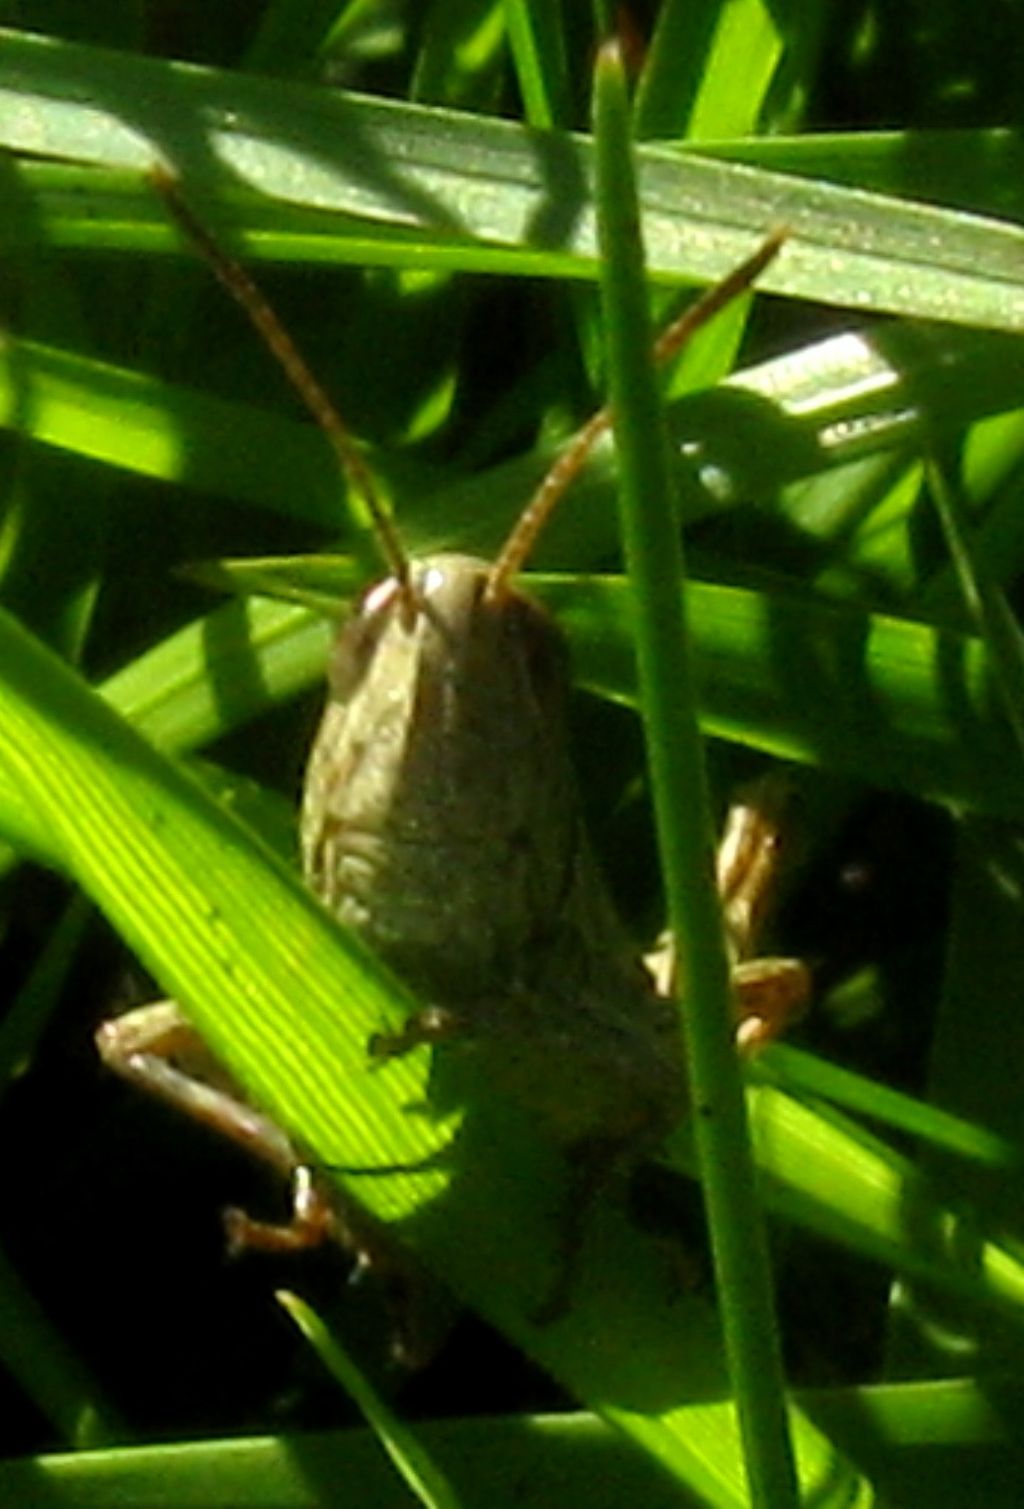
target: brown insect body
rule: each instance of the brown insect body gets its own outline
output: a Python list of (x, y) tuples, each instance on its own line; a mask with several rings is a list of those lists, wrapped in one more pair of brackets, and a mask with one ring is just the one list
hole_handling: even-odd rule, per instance
[[(171, 174), (161, 168), (151, 176), (169, 211), (249, 317), (326, 434), (352, 487), (368, 509), (393, 575), (368, 593), (358, 614), (339, 632), (332, 658), (328, 701), (310, 758), (303, 794), (302, 843), (305, 878), (333, 915), (362, 934), (425, 1004), (403, 1029), (370, 1045), (382, 1056), (448, 1040), (474, 1054), (485, 1089), (499, 1087), (574, 1155), (585, 1204), (609, 1164), (653, 1150), (684, 1112), (685, 1095), (680, 1023), (622, 931), (587, 841), (566, 740), (567, 655), (558, 629), (538, 605), (511, 585), (546, 518), (611, 420), (603, 408), (574, 437), (530, 500), (495, 564), (456, 554), (409, 562), (352, 437), (260, 291), (189, 210)], [(251, 1104), (216, 1062), (175, 1002), (159, 1002), (101, 1026), (96, 1037), (104, 1059), (126, 1079), (227, 1135), (294, 1181), (293, 1216), (288, 1226), (266, 1225), (233, 1210), (228, 1223), (233, 1244), (292, 1249), (332, 1238), (403, 1285), (408, 1275), (377, 1223), (305, 1164), (302, 1148)], [(758, 917), (776, 830), (769, 820), (746, 846), (734, 842), (719, 881), (740, 921), (738, 958), (747, 955), (746, 920)], [(779, 250), (780, 232), (669, 327), (654, 350), (663, 362), (708, 318), (746, 288)], [(784, 960), (741, 965), (737, 987), (758, 1033), (777, 997), (780, 962), (788, 1000), (806, 995), (806, 972)], [(562, 1268), (547, 1314), (565, 1303), (580, 1235), (578, 1219), (563, 1232)], [(675, 970), (670, 951), (658, 961), (665, 991)], [(424, 1355), (413, 1336), (405, 1353)]]
[[(308, 765), (302, 819), (303, 858), (307, 881), (334, 914), (361, 933), (427, 1004), (444, 1008), (444, 1033), (472, 1047), (492, 1080), (540, 1115), (560, 1142), (623, 1141), (663, 1134), (680, 1114), (684, 1101), (681, 1050), (674, 1010), (657, 996), (619, 925), (585, 835), (565, 733), (567, 658), (560, 632), (538, 605), (514, 589), (488, 596), (491, 566), (472, 557), (443, 554), (413, 565), (407, 587), (389, 579), (367, 594), (360, 613), (340, 632), (332, 658), (329, 699)], [(398, 1048), (430, 1038), (413, 1032)]]

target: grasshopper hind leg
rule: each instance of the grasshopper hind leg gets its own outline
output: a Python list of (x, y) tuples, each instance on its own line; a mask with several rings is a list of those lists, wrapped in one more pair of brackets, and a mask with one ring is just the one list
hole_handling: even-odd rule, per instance
[(450, 1325), (450, 1301), (378, 1222), (309, 1163), (281, 1127), (251, 1106), (173, 1001), (161, 1001), (138, 1008), (100, 1026), (95, 1037), (103, 1061), (122, 1078), (234, 1142), (291, 1184), (291, 1219), (278, 1223), (258, 1220), (238, 1208), (228, 1208), (223, 1215), (230, 1255), (253, 1249), (279, 1254), (308, 1251), (331, 1241), (354, 1258), (354, 1280), (370, 1274), (382, 1292), (393, 1326), (391, 1353), (394, 1360), (408, 1367), (421, 1367), (436, 1353)]
[(243, 1097), (173, 1001), (161, 1001), (138, 1008), (100, 1026), (95, 1037), (103, 1062), (122, 1078), (237, 1144), (293, 1184), (291, 1221), (279, 1224), (257, 1221), (235, 1208), (224, 1213), (230, 1252), (234, 1254), (248, 1247), (279, 1251), (295, 1251), (315, 1247), (331, 1239), (345, 1240), (335, 1199), (316, 1180), (286, 1133), (267, 1117), (253, 1108)]

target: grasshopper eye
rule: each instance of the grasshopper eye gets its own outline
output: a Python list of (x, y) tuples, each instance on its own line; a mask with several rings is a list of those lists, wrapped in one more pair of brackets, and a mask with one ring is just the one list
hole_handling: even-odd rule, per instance
[(354, 616), (341, 628), (335, 640), (328, 668), (328, 681), (334, 696), (345, 700), (354, 693), (363, 679), (400, 596), (400, 586), (393, 577), (376, 584), (365, 593)]

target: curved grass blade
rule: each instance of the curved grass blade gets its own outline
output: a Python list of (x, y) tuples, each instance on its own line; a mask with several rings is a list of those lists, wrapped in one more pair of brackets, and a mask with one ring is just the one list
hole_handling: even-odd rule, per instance
[[(736, 1503), (736, 1439), (728, 1420), (684, 1408), (721, 1373), (713, 1323), (696, 1299), (692, 1327), (668, 1337), (663, 1316), (667, 1278), (650, 1249), (614, 1210), (596, 1224), (589, 1269), (572, 1313), (556, 1326), (539, 1327), (529, 1319), (546, 1287), (552, 1231), (534, 1193), (559, 1177), (534, 1131), (511, 1111), (473, 1142), (460, 1137), (458, 1174), (423, 1159), (450, 1142), (451, 1130), (408, 1114), (407, 1105), (424, 1101), (426, 1067), (420, 1054), (378, 1076), (366, 1072), (365, 1040), (401, 999), (358, 947), (342, 950), (333, 923), (278, 862), (125, 725), (9, 617), (0, 615), (0, 768), (33, 810), (51, 860), (76, 877), (166, 988), (182, 1001), (214, 1050), (271, 1113), (296, 1134), (319, 1163), (367, 1168), (415, 1164), (420, 1171), (355, 1180), (360, 1197), (383, 1218), (399, 1219), (457, 1289), (678, 1474), (712, 1486), (721, 1503)], [(798, 1430), (812, 1480), (828, 1482), (836, 1468), (834, 1453), (807, 1427)], [(594, 1352), (595, 1323), (607, 1341)]]
[[(32, 809), (50, 860), (77, 876), (165, 985), (182, 997), (216, 1051), (323, 1162), (375, 1167), (421, 1157), (451, 1133), (408, 1112), (424, 1095), (425, 1066), (412, 1059), (375, 1076), (366, 1071), (365, 1036), (395, 1009), (396, 996), (358, 951), (342, 953), (338, 931), (292, 877), (186, 779), (146, 745), (7, 616), (0, 617), (0, 770)], [(509, 1107), (494, 1130), (463, 1143), (457, 1180), (435, 1165), (417, 1173), (355, 1180), (358, 1195), (382, 1216), (396, 1218), (460, 1293), (662, 1461), (723, 1503), (738, 1503), (735, 1431), (711, 1403), (724, 1384), (713, 1316), (700, 1296), (679, 1296), (655, 1253), (614, 1208), (598, 1212), (574, 1309), (558, 1325), (538, 1328), (526, 1318), (547, 1286), (552, 1235), (546, 1201), (540, 1209), (535, 1192), (559, 1179), (550, 1154)], [(915, 1261), (900, 1222), (900, 1179), (876, 1151), (867, 1162), (859, 1139), (760, 1091), (759, 1145), (792, 1197), (781, 1204), (799, 1214), (834, 1204), (838, 1190), (853, 1203), (831, 1225), (849, 1240), (859, 1200), (866, 1244), (886, 1261)], [(835, 1455), (796, 1418), (797, 1438), (811, 1478), (848, 1503)], [(993, 1303), (1019, 1307), (1022, 1282), (1014, 1262), (991, 1247), (984, 1268)], [(932, 1258), (927, 1276), (956, 1282), (955, 1270)], [(939, 1206), (931, 1219), (944, 1230)]]

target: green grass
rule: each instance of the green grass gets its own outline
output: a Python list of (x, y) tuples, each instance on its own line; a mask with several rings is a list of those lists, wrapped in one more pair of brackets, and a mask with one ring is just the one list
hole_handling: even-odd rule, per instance
[[(49, 34), (5, 33), (0, 54), (1, 356), (0, 837), (7, 841), (0, 1127), (12, 1179), (0, 1225), (0, 1357), (14, 1381), (0, 1451), (0, 1482), (23, 1502), (312, 1503), (353, 1472), (360, 1502), (408, 1500), (354, 1423), (325, 1437), (307, 1429), (354, 1418), (300, 1352), (256, 1262), (223, 1268), (215, 1207), (241, 1197), (237, 1162), (207, 1178), (214, 1149), (100, 1075), (89, 1048), (92, 1026), (121, 1004), (122, 955), (64, 885), (77, 885), (252, 1089), (327, 1163), (361, 1168), (422, 1158), (451, 1128), (413, 1112), (428, 1090), (424, 1056), (369, 1073), (366, 1036), (403, 1013), (401, 990), (324, 918), (295, 881), (288, 827), (330, 631), (316, 611), (371, 581), (375, 566), (360, 518), (345, 507), (329, 453), (208, 273), (182, 246), (141, 173), (156, 154), (179, 169), (193, 203), (254, 268), (360, 437), (412, 548), (494, 549), (565, 431), (621, 377), (598, 312), (590, 94), (595, 35), (577, 6), (361, 3), (181, 11), (172, 37), (127, 6), (3, 13)], [(1015, 1503), (1023, 1473), (1012, 1426), (1024, 1299), (1020, 1211), (1021, 761), (1014, 730), (1023, 388), (1024, 279), (1009, 39), (939, 4), (918, 36), (878, 11), (807, 6), (783, 25), (762, 4), (659, 6), (638, 82), (638, 191), (654, 302), (723, 273), (779, 223), (793, 233), (758, 297), (709, 329), (668, 380), (672, 470), (691, 571), (688, 614), (714, 801), (777, 759), (791, 765), (801, 838), (777, 945), (809, 953), (822, 989), (795, 1042), (751, 1069), (747, 1106), (776, 1267), (800, 1484), (823, 1502)], [(744, 1503), (739, 1443), (708, 1286), (680, 1293), (664, 1251), (610, 1199), (597, 1216), (572, 1314), (547, 1329), (527, 1318), (550, 1270), (557, 1157), (509, 1107), (493, 1145), (467, 1146), (463, 1165), (355, 1182), (459, 1296), (543, 1366), (587, 1411), (556, 1424), (537, 1409), (558, 1397), (534, 1381), (517, 1393), (507, 1355), (455, 1345), (452, 1420), (420, 1435), (461, 1502), (492, 1502), (520, 1467), (538, 1502), (564, 1498), (659, 1501), (684, 1482), (696, 1502)], [(535, 586), (569, 636), (580, 697), (572, 719), (597, 843), (639, 937), (664, 920), (637, 739), (631, 587), (619, 570), (614, 449), (606, 443), (540, 545)], [(257, 595), (224, 605), (179, 572), (199, 561), (257, 558), (229, 575)], [(320, 1306), (349, 1356), (352, 1312), (327, 1285)], [(860, 903), (834, 881), (842, 873), (871, 882)], [(691, 1169), (694, 1151), (681, 1133), (670, 1159)], [(499, 1419), (467, 1422), (482, 1393)], [(287, 578), (300, 603), (269, 600)]]

